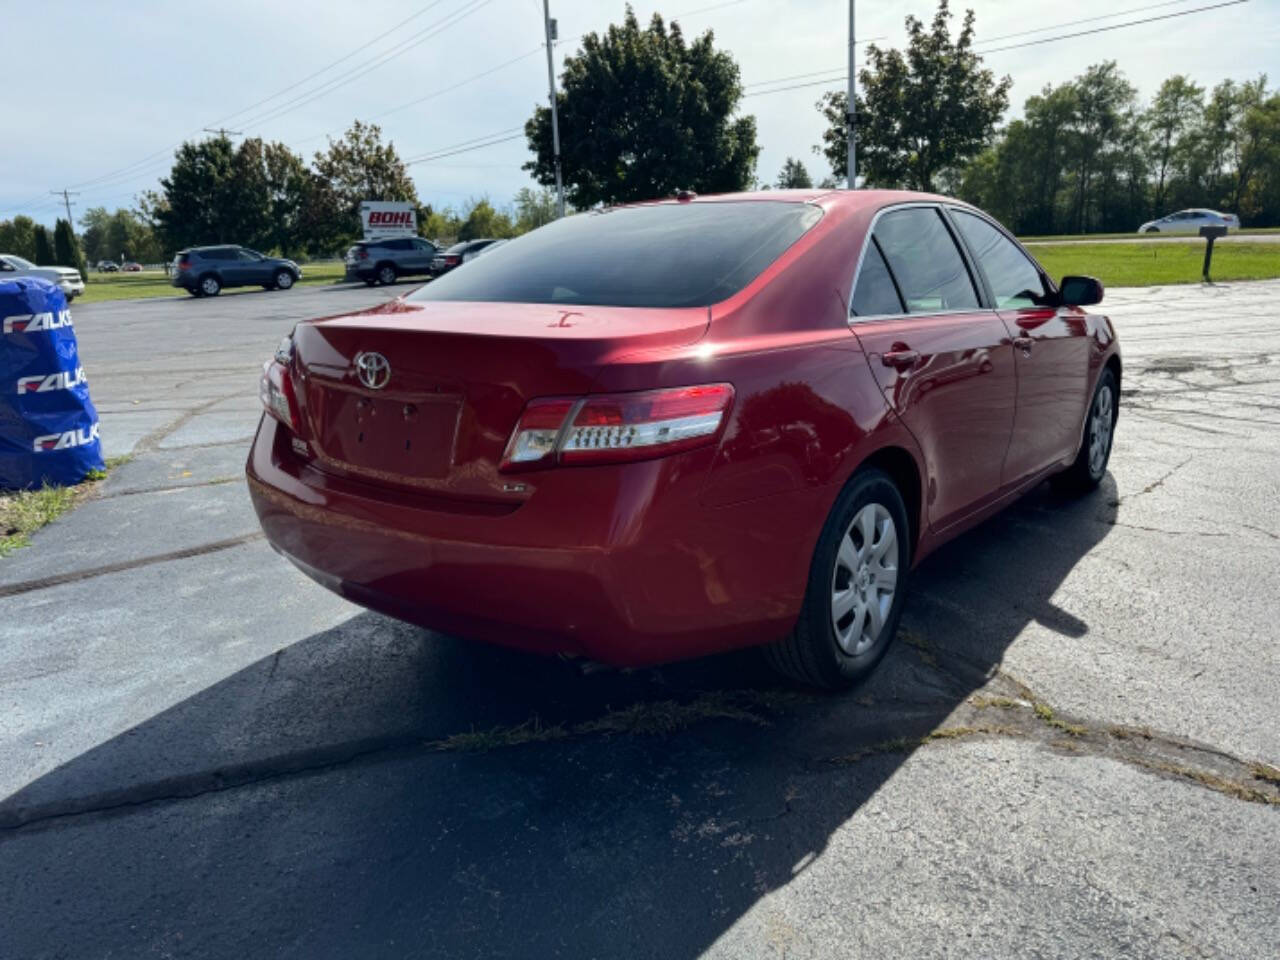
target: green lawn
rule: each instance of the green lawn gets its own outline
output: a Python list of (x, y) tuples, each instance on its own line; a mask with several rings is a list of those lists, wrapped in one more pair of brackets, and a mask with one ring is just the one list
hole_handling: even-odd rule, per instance
[[(1031, 251), (1053, 278), (1058, 279), (1066, 275), (1086, 275), (1095, 277), (1108, 287), (1135, 286), (1200, 282), (1205, 245), (1174, 243), (1135, 243), (1096, 243), (1046, 244), (1033, 247)], [(1210, 277), (1215, 281), (1272, 279), (1280, 277), (1280, 243), (1243, 243), (1215, 244)]]
[[(139, 273), (90, 273), (86, 285), (86, 292), (75, 302), (90, 303), (111, 300), (177, 296), (189, 296), (184, 291), (171, 285), (167, 276), (155, 271)], [(311, 264), (303, 264), (300, 285), (330, 284), (341, 281), (344, 273), (344, 265), (339, 261)], [(256, 286), (226, 290), (222, 295), (231, 295), (242, 292), (261, 289)]]
[[(1126, 233), (1103, 233), (1036, 236), (1021, 236), (1017, 238), (1024, 243), (1035, 243), (1065, 241), (1085, 241), (1111, 239), (1137, 239), (1140, 235), (1135, 232)], [(1269, 228), (1248, 228), (1232, 231), (1231, 236), (1263, 235), (1280, 233), (1280, 226)], [(1186, 238), (1186, 234), (1163, 234), (1165, 238), (1179, 237)], [(1191, 239), (1199, 239), (1192, 235)]]

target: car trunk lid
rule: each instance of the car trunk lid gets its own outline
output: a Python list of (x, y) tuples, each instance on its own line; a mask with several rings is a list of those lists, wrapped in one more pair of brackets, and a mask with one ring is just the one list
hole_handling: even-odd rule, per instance
[(429, 494), (509, 500), (514, 484), (497, 472), (502, 454), (526, 401), (535, 397), (586, 395), (602, 365), (623, 354), (694, 343), (707, 331), (707, 309), (649, 309), (435, 301), (418, 305), (397, 300), (371, 311), (299, 325), (294, 336), (298, 393), (302, 408), (303, 433), (322, 469), (347, 477)]

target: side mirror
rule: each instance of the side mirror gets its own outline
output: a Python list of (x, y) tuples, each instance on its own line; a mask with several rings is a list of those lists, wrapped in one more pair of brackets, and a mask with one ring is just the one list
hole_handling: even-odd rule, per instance
[(1084, 276), (1065, 276), (1059, 287), (1061, 304), (1068, 306), (1088, 306), (1100, 303), (1103, 299), (1104, 291), (1103, 284), (1095, 278)]

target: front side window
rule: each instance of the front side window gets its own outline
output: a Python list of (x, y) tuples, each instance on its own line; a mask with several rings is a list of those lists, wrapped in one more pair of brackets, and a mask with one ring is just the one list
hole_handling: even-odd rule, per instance
[(35, 265), (21, 257), (14, 255), (10, 255), (7, 259), (6, 269), (33, 269)]
[(983, 218), (963, 210), (952, 209), (955, 222), (986, 277), (997, 309), (1017, 309), (1049, 305), (1052, 299), (1040, 272), (1016, 244)]
[[(554, 222), (505, 244), (502, 256), (475, 258), (466, 270), (448, 273), (409, 296), (410, 301), (455, 300), (669, 308), (710, 306), (742, 290), (822, 217), (820, 208), (799, 202), (766, 200), (652, 204), (576, 214)], [(453, 256), (469, 252), (462, 243), (447, 252)]]
[(863, 317), (901, 314), (906, 312), (878, 246), (873, 237), (868, 237), (866, 250), (853, 294), (851, 308), (854, 315)]
[(940, 211), (931, 207), (917, 207), (890, 211), (879, 218), (874, 229), (874, 235), (910, 313), (925, 313), (979, 308), (978, 296), (972, 278)]

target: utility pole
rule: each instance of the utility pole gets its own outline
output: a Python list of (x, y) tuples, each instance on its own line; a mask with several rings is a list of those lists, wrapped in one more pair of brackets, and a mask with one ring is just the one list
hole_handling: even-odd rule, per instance
[(855, 0), (849, 0), (848, 61), (848, 80), (846, 125), (847, 129), (848, 153), (847, 189), (856, 189), (856, 57), (855, 34)]
[(214, 133), (222, 137), (226, 138), (243, 135), (242, 131), (229, 130), (223, 126), (219, 128), (203, 128), (203, 132)]
[(78, 196), (80, 192), (74, 192), (64, 189), (60, 191), (56, 190), (50, 191), (51, 195), (63, 197), (68, 223), (71, 224), (74, 233), (74, 225), (72, 219), (71, 211), (70, 196)]
[(555, 21), (550, 18), (549, 9), (549, 0), (543, 0), (550, 103), (553, 139), (554, 164), (557, 200), (557, 218), (563, 218), (565, 214), (565, 205), (561, 166), (557, 101), (553, 61), (553, 42), (557, 37), (557, 26)]

